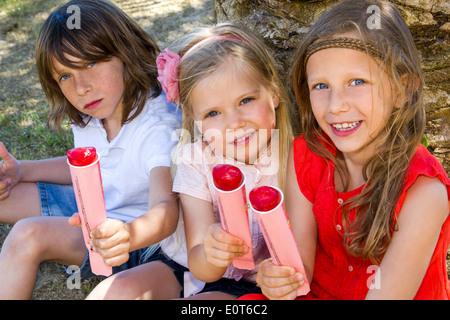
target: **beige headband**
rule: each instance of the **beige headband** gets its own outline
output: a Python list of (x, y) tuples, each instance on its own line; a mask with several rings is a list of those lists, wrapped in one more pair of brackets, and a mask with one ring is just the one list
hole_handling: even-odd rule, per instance
[(312, 44), (308, 48), (305, 55), (304, 63), (305, 67), (310, 56), (316, 52), (324, 49), (331, 48), (345, 48), (357, 50), (362, 52), (367, 53), (377, 58), (381, 58), (382, 54), (373, 46), (369, 44), (367, 44), (362, 41), (358, 39), (352, 38), (342, 37), (340, 38), (336, 38), (319, 41)]

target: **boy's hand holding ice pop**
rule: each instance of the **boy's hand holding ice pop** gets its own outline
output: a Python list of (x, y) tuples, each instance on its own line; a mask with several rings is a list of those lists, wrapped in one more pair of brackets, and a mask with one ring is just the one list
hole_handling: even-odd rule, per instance
[[(130, 233), (126, 224), (119, 220), (113, 219), (108, 219), (96, 228), (91, 231), (90, 236), (90, 245), (93, 251), (99, 253), (103, 258), (107, 266), (118, 266), (124, 263), (129, 259), (130, 243)], [(76, 213), (71, 217), (69, 219), (69, 224), (76, 226), (81, 226), (81, 219), (78, 213)]]
[[(100, 171), (99, 161), (99, 157), (94, 147), (81, 147), (72, 149), (67, 152), (67, 159), (70, 169), (80, 220), (85, 243), (90, 252), (89, 256), (92, 272), (98, 275), (102, 275), (109, 276), (112, 272), (111, 267), (105, 263), (103, 257), (98, 250), (94, 250), (95, 246), (91, 245), (91, 236), (95, 235), (97, 227), (103, 224), (107, 218)], [(75, 218), (72, 218), (70, 222), (74, 222)], [(111, 242), (107, 245), (111, 248)], [(110, 253), (108, 252), (108, 258)]]

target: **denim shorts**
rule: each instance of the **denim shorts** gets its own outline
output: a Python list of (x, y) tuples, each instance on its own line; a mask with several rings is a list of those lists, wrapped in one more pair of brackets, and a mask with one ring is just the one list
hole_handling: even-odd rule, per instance
[[(39, 190), (41, 203), (41, 212), (43, 216), (48, 216), (71, 217), (76, 212), (78, 212), (74, 191), (72, 186), (68, 185), (61, 185), (49, 183), (37, 182), (37, 185)], [(125, 263), (119, 266), (113, 268), (113, 274), (136, 266), (146, 262), (144, 259), (147, 248), (143, 248), (129, 253), (129, 260)], [(97, 276), (91, 271), (89, 259), (89, 251), (87, 250), (86, 258), (82, 265), (75, 268), (72, 265), (69, 270), (66, 266), (65, 268), (69, 275), (79, 271), (82, 278), (88, 278), (86, 277)]]
[(74, 191), (72, 185), (61, 185), (49, 183), (36, 182), (39, 190), (41, 203), (41, 212), (43, 216), (56, 216), (71, 217), (74, 213), (78, 211)]

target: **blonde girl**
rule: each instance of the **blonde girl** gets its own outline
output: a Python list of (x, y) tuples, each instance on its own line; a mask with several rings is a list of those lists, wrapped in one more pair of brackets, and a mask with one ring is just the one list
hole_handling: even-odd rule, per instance
[[(158, 58), (159, 79), (168, 97), (178, 103), (183, 112), (181, 140), (175, 159), (174, 191), (180, 194), (182, 216), (176, 234), (163, 244), (159, 259), (119, 276), (100, 292), (94, 292), (90, 297), (115, 298), (124, 295), (118, 289), (129, 285), (134, 280), (134, 293), (127, 298), (145, 297), (151, 299), (163, 299), (188, 297), (202, 299), (233, 299), (247, 293), (259, 292), (255, 282), (256, 270), (237, 269), (231, 263), (233, 258), (247, 252), (248, 248), (242, 244), (242, 240), (231, 235), (221, 228), (216, 196), (213, 189), (212, 170), (216, 164), (229, 163), (237, 166), (246, 174), (246, 188), (248, 193), (253, 187), (266, 184), (284, 187), (284, 170), (292, 135), (289, 114), (289, 102), (272, 57), (260, 38), (245, 28), (231, 23), (225, 23), (199, 29), (179, 39)], [(249, 217), (254, 257), (256, 265), (270, 256), (254, 215), (249, 210)]]

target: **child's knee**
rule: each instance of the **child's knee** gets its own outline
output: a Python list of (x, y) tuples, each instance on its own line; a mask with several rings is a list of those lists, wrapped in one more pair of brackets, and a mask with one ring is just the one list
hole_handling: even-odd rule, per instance
[(35, 219), (32, 218), (28, 219), (22, 219), (16, 223), (9, 233), (3, 245), (2, 250), (5, 254), (17, 256), (32, 257), (38, 257), (45, 251), (45, 241), (41, 241), (46, 232), (43, 224)]
[[(118, 277), (116, 273), (116, 275), (104, 280), (97, 285), (87, 298), (87, 300), (110, 300), (123, 299), (126, 291), (127, 287), (126, 281), (123, 281), (122, 277)], [(129, 283), (128, 286), (129, 288)]]

